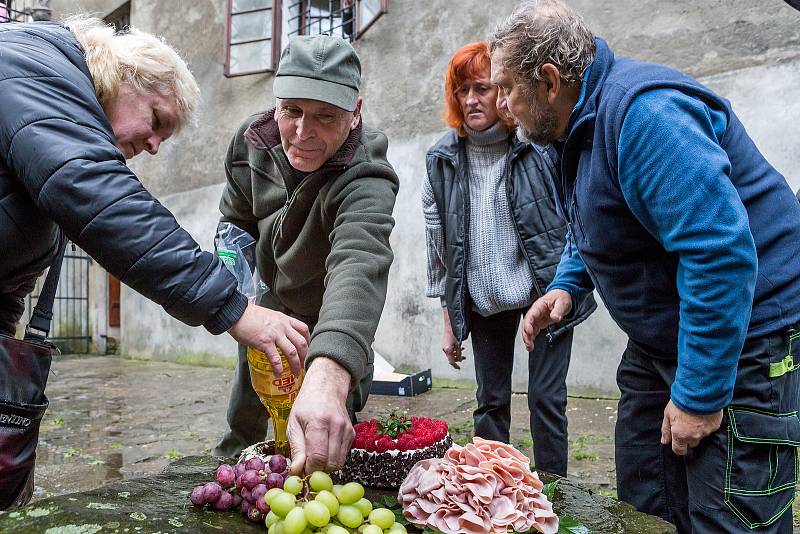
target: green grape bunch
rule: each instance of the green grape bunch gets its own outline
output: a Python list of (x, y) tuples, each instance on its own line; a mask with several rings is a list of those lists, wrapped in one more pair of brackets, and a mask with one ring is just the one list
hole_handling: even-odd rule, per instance
[(341, 485), (335, 484), (329, 475), (322, 471), (317, 471), (303, 478), (292, 476), (288, 477), (281, 488), (272, 488), (263, 495), (264, 506), (270, 508), (264, 520), (270, 534), (309, 534), (316, 533), (339, 534), (357, 533), (364, 534), (407, 534), (406, 528), (395, 520), (395, 515), (390, 509), (379, 507), (375, 508), (371, 502), (364, 497), (365, 492), (361, 483), (349, 482)]

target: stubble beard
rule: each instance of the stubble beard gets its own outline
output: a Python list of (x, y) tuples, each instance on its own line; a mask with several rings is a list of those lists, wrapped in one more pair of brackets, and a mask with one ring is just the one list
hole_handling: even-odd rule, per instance
[(526, 143), (532, 143), (540, 145), (548, 145), (558, 139), (557, 131), (558, 127), (557, 115), (553, 109), (545, 108), (537, 103), (532, 95), (527, 95), (526, 99), (530, 112), (531, 119), (534, 129), (529, 129), (524, 126), (518, 121), (516, 134), (519, 140)]

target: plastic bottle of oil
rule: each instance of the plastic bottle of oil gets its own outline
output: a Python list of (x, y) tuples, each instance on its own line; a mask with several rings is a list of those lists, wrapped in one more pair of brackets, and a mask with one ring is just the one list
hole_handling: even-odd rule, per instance
[(289, 415), (292, 405), (300, 389), (304, 375), (302, 368), (299, 376), (293, 375), (286, 358), (282, 351), (278, 349), (283, 367), (283, 373), (279, 375), (275, 374), (265, 353), (248, 346), (247, 353), (252, 386), (269, 413), (273, 423), (276, 452), (289, 458), (291, 452), (287, 436), (287, 427)]

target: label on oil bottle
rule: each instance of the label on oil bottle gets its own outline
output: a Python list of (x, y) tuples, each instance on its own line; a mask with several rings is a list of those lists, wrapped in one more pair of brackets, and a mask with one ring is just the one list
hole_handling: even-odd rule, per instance
[(302, 368), (298, 377), (292, 374), (287, 360), (283, 353), (278, 349), (284, 371), (281, 375), (276, 376), (265, 353), (248, 346), (247, 353), (252, 386), (269, 413), (273, 423), (276, 452), (289, 457), (291, 452), (287, 437), (287, 425), (292, 405), (298, 394), (303, 380), (304, 372)]
[(284, 372), (278, 376), (274, 374), (272, 367), (265, 353), (256, 349), (248, 347), (247, 354), (253, 388), (262, 400), (269, 399), (274, 402), (291, 404), (296, 398), (300, 388), (304, 373), (302, 369), (299, 377), (292, 374), (287, 360), (280, 349), (277, 349), (281, 357)]

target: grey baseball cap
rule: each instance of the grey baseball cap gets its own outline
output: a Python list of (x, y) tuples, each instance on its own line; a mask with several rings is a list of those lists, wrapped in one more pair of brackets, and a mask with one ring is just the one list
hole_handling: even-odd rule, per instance
[(274, 78), (273, 93), (275, 97), (283, 99), (310, 99), (328, 103), (348, 111), (355, 111), (360, 87), (361, 69), (360, 61), (353, 47), (346, 41), (337, 37), (325, 35), (311, 35), (293, 37), (284, 49)]

